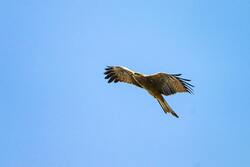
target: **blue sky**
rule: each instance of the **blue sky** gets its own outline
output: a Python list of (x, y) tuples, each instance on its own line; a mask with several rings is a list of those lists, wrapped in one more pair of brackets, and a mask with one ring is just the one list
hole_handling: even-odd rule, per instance
[[(0, 128), (1, 136), (0, 167), (78, 167), (82, 166), (95, 167), (102, 166), (113, 167), (159, 167), (163, 166), (182, 167), (209, 167), (214, 166), (239, 167), (250, 167), (250, 141), (249, 102), (250, 96), (249, 86), (250, 82), (250, 21), (250, 3), (246, 0), (238, 1), (212, 0), (206, 1), (186, 0), (167, 1), (159, 0), (146, 2), (141, 0), (112, 1), (58, 0), (52, 1), (11, 0), (0, 2), (1, 37), (0, 44)], [(126, 84), (107, 84), (103, 76), (105, 65), (122, 65), (142, 73), (148, 74), (157, 72), (182, 73), (184, 78), (190, 78), (195, 86), (195, 95), (178, 94), (165, 98), (181, 118), (177, 119), (169, 115), (165, 115), (158, 103), (143, 90)]]

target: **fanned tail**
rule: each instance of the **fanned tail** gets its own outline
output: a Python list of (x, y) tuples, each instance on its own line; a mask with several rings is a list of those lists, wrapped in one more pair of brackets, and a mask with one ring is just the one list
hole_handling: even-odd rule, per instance
[(158, 101), (165, 113), (170, 113), (177, 118), (179, 118), (179, 117), (172, 109), (164, 99), (163, 100), (159, 99), (157, 99)]

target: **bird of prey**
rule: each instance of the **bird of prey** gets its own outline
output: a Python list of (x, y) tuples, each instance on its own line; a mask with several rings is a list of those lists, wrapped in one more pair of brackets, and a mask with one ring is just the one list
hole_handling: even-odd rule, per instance
[(165, 113), (170, 113), (174, 116), (178, 118), (178, 116), (172, 109), (165, 100), (162, 95), (168, 96), (180, 92), (185, 92), (192, 93), (193, 91), (192, 87), (195, 87), (189, 83), (188, 82), (192, 80), (181, 78), (181, 74), (176, 74), (158, 73), (150, 75), (146, 75), (136, 72), (133, 71), (125, 67), (119, 66), (106, 66), (104, 74), (106, 75), (104, 79), (108, 79), (108, 83), (115, 82), (113, 83), (122, 82), (132, 84), (144, 89), (148, 91), (149, 94), (156, 98)]

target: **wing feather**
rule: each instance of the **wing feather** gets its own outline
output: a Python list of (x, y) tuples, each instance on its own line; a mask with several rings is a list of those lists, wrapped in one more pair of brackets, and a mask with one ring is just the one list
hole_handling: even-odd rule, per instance
[(133, 71), (128, 69), (129, 68), (118, 66), (107, 66), (107, 68), (105, 68), (105, 73), (104, 71), (105, 77), (105, 79), (108, 79), (108, 83), (110, 83), (114, 81), (114, 83), (121, 82), (132, 84), (137, 85), (135, 86), (141, 87), (135, 80), (132, 75), (136, 72)]
[(159, 73), (155, 74), (147, 76), (152, 82), (152, 83), (160, 93), (166, 95), (170, 95), (174, 94), (178, 92), (184, 92), (193, 93), (193, 91), (192, 87), (195, 87), (191, 84), (187, 82), (191, 81), (191, 80), (178, 77), (182, 74), (170, 74), (162, 73)]

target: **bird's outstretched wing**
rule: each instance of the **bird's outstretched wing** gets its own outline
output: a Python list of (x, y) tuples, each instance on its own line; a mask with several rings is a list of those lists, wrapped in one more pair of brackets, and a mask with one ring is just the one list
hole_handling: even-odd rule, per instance
[(108, 83), (115, 82), (115, 83), (119, 82), (123, 82), (136, 85), (136, 86), (141, 87), (135, 80), (132, 75), (135, 73), (135, 72), (124, 67), (118, 66), (106, 66), (108, 67), (104, 69), (107, 71), (104, 72), (105, 76), (106, 74), (105, 79), (109, 79), (108, 82)]
[(188, 82), (192, 80), (181, 78), (180, 75), (182, 74), (170, 74), (162, 73), (159, 73), (147, 76), (145, 77), (148, 77), (156, 89), (162, 94), (166, 95), (170, 95), (174, 94), (178, 92), (186, 92), (193, 93), (193, 91), (192, 87), (195, 87), (189, 83)]

